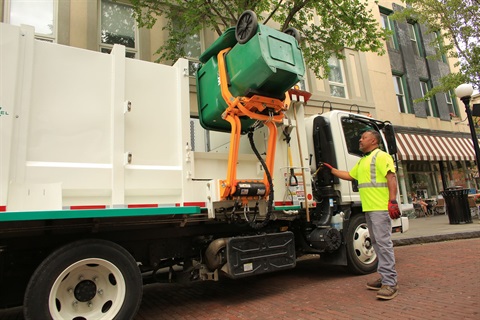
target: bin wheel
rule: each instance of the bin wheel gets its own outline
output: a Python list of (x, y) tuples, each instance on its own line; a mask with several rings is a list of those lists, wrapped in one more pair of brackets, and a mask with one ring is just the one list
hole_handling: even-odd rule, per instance
[(285, 28), (284, 33), (285, 33), (292, 36), (296, 39), (299, 44), (301, 39), (301, 38), (298, 30), (292, 27), (290, 27), (286, 29)]
[(256, 14), (252, 10), (247, 10), (242, 13), (237, 22), (235, 35), (238, 43), (243, 44), (247, 42), (256, 34), (258, 26), (258, 22)]

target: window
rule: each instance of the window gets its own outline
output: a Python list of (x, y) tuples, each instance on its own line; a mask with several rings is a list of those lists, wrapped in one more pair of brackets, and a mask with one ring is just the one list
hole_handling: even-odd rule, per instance
[(398, 45), (396, 40), (394, 24), (391, 20), (389, 16), (389, 14), (381, 12), (381, 24), (382, 28), (391, 31), (391, 35), (387, 38), (387, 47), (393, 49), (398, 49)]
[(34, 26), (36, 38), (53, 42), (55, 41), (56, 33), (55, 5), (58, 1), (50, 0), (33, 1), (21, 0), (10, 0), (7, 4), (9, 7), (9, 14), (6, 18), (6, 21), (13, 25), (17, 25), (18, 26), (22, 24)]
[(126, 56), (130, 58), (135, 58), (138, 52), (137, 33), (136, 22), (133, 16), (133, 8), (123, 4), (107, 0), (101, 0), (101, 18), (100, 51), (102, 52), (109, 53), (112, 49), (114, 44), (120, 44), (126, 46)]
[(398, 108), (401, 113), (409, 113), (409, 110), (406, 97), (405, 90), (405, 85), (404, 81), (403, 76), (393, 75), (393, 82), (396, 95)]
[(399, 49), (397, 37), (396, 36), (395, 25), (391, 18), (390, 17), (393, 13), (393, 11), (389, 9), (379, 6), (379, 8), (381, 19), (381, 25), (383, 29), (390, 31), (390, 35), (387, 39), (387, 47), (391, 49)]
[(434, 45), (437, 57), (441, 57), (441, 60), (445, 63), (447, 63), (447, 60), (445, 54), (441, 52), (443, 49), (443, 40), (440, 32), (438, 31), (434, 32), (434, 34), (435, 39), (434, 40)]
[(329, 81), (330, 91), (331, 95), (336, 97), (347, 98), (347, 93), (344, 72), (343, 65), (342, 61), (335, 57), (329, 57), (328, 64), (330, 68), (328, 79)]
[[(345, 140), (348, 152), (350, 154), (356, 155), (361, 157), (363, 154), (359, 149), (359, 141), (362, 135), (365, 131), (374, 129), (374, 127), (364, 121), (360, 121), (347, 117), (342, 118), (342, 126), (344, 133)], [(385, 147), (382, 141), (380, 141), (379, 148), (385, 152)]]
[(423, 56), (423, 50), (420, 41), (418, 26), (418, 24), (414, 23), (408, 23), (408, 31), (412, 47), (413, 50), (415, 55), (419, 56)]
[[(433, 99), (428, 98), (424, 103), (426, 111), (427, 116), (437, 116), (436, 107), (435, 103)], [(421, 79), (420, 84), (422, 96), (423, 97), (425, 97), (426, 93), (431, 89), (431, 84), (427, 81), (422, 81)]]
[(452, 95), (451, 92), (446, 92), (445, 95), (445, 97), (449, 112), (452, 116), (458, 116), (459, 114), (458, 108), (456, 104), (455, 100), (452, 99)]
[[(180, 41), (177, 42), (177, 49), (183, 49), (184, 54), (184, 58), (189, 59), (189, 76), (195, 76), (199, 66), (199, 62), (198, 59), (202, 52), (202, 41), (200, 32), (197, 32), (192, 35), (189, 35)], [(185, 31), (185, 26), (178, 21), (173, 21), (173, 26), (175, 30), (181, 30)]]

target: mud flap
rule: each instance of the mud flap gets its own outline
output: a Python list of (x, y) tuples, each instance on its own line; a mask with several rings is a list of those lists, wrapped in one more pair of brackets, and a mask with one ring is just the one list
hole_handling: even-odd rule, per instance
[(222, 270), (230, 277), (235, 279), (255, 275), (294, 268), (296, 264), (296, 259), (294, 237), (293, 232), (284, 232), (280, 233), (241, 237), (229, 238), (227, 244), (227, 262)]
[(400, 217), (400, 218), (393, 220), (391, 220), (392, 228), (392, 233), (400, 232), (403, 233), (407, 232), (409, 228), (409, 221), (407, 217)]

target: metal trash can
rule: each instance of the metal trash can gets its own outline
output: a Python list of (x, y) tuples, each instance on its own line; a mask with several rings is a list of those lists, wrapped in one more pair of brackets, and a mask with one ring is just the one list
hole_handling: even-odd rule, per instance
[(461, 189), (458, 187), (451, 187), (441, 192), (441, 193), (445, 200), (447, 212), (449, 219), (450, 224), (472, 223), (472, 220), (468, 201), (468, 197), (469, 189)]

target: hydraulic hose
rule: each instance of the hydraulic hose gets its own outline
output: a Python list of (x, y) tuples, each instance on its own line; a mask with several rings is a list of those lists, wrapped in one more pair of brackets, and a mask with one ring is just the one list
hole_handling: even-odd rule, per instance
[(257, 223), (253, 219), (249, 225), (254, 229), (260, 229), (266, 226), (269, 222), (273, 209), (273, 201), (274, 197), (273, 182), (271, 175), (266, 164), (264, 160), (259, 153), (256, 147), (253, 139), (253, 135), (254, 129), (250, 128), (248, 133), (248, 137), (251, 147), (257, 158), (260, 162), (264, 169), (267, 180), (269, 184), (269, 192), (267, 206), (267, 211), (265, 219), (261, 223)]

